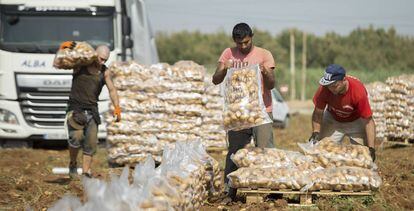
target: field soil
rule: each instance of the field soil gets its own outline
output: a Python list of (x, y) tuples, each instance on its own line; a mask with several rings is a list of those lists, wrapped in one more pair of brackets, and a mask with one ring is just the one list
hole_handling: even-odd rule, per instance
[[(23, 210), (29, 208), (36, 210), (46, 210), (67, 193), (84, 199), (84, 194), (81, 180), (69, 180), (67, 176), (57, 175), (52, 174), (52, 167), (66, 167), (68, 163), (68, 152), (65, 146), (43, 146), (30, 149), (0, 149), (0, 210)], [(346, 197), (326, 197), (317, 199), (316, 207), (322, 210), (414, 210), (414, 146), (408, 147), (382, 145), (377, 148), (377, 162), (381, 176), (383, 180), (383, 184), (373, 197), (350, 198)], [(306, 141), (311, 132), (310, 121), (310, 114), (296, 114), (291, 117), (290, 126), (286, 129), (275, 129), (274, 134), (276, 146), (282, 149), (299, 150), (297, 143)], [(292, 209), (287, 206), (287, 201), (283, 199), (277, 199), (258, 204), (248, 205), (241, 202), (226, 204), (219, 200), (205, 204), (200, 210), (277, 210)], [(108, 180), (111, 174), (120, 174), (122, 168), (112, 168), (108, 166), (106, 149), (103, 142), (99, 148), (93, 163), (94, 176), (101, 179)], [(223, 168), (224, 156), (221, 152), (212, 155), (221, 162)]]

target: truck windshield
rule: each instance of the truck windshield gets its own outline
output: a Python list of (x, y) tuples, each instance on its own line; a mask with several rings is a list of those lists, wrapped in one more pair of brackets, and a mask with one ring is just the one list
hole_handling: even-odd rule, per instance
[(37, 13), (29, 12), (9, 13), (2, 11), (0, 19), (0, 49), (15, 52), (38, 53), (55, 53), (61, 42), (69, 40), (81, 41), (85, 41), (94, 46), (105, 44), (112, 50), (114, 45), (113, 14), (111, 13), (103, 15), (93, 15), (90, 13), (80, 14), (72, 14), (55, 12), (48, 14), (48, 12)]

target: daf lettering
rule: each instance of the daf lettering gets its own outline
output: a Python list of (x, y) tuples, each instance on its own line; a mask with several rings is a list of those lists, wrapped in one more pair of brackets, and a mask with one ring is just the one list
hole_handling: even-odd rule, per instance
[(44, 80), (43, 83), (43, 85), (48, 86), (54, 86), (59, 87), (64, 86), (62, 87), (67, 87), (71, 86), (71, 81), (69, 80)]

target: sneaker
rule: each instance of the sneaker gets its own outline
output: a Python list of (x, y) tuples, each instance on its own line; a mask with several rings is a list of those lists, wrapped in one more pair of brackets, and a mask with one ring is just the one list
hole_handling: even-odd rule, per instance
[(75, 162), (70, 162), (69, 167), (69, 177), (72, 179), (76, 178), (78, 174), (77, 173), (77, 163)]

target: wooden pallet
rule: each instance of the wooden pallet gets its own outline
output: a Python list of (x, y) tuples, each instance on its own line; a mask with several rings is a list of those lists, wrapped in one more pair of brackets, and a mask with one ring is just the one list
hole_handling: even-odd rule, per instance
[(264, 200), (269, 194), (273, 194), (280, 195), (283, 197), (294, 196), (299, 196), (299, 203), (289, 203), (288, 206), (311, 206), (315, 205), (313, 199), (317, 197), (322, 195), (339, 196), (371, 196), (373, 192), (369, 191), (336, 191), (324, 190), (320, 191), (302, 192), (298, 190), (283, 189), (281, 190), (275, 190), (260, 188), (256, 189), (246, 188), (238, 188), (238, 194), (246, 196), (246, 204), (256, 203), (260, 203), (264, 202)]

